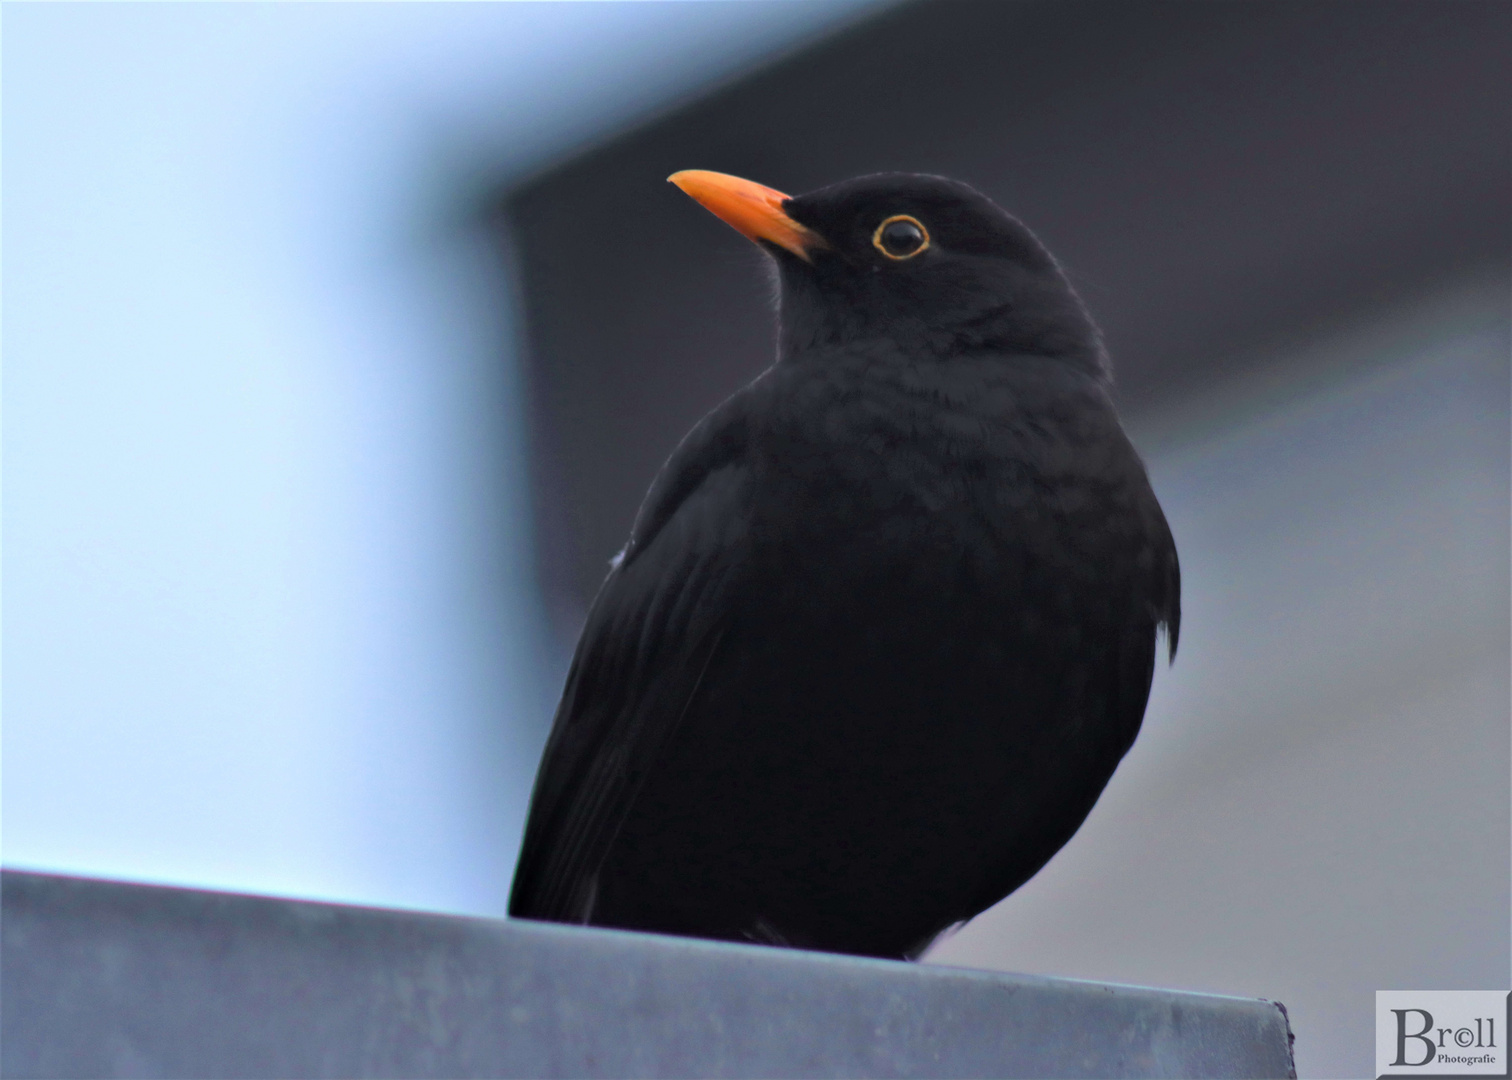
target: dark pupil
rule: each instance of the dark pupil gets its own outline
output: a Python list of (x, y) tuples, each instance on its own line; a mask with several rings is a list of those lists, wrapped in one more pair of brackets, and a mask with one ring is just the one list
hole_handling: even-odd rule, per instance
[(896, 221), (884, 226), (880, 239), (884, 248), (890, 254), (900, 256), (909, 254), (919, 249), (924, 241), (924, 234), (918, 225), (908, 221)]

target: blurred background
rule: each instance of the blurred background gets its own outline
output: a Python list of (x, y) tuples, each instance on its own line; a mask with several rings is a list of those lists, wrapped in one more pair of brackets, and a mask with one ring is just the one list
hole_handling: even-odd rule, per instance
[(973, 183), (1028, 223), (1062, 260), (1107, 333), (1126, 419), (1174, 528), (1185, 572), (1182, 653), (1157, 679), (1143, 733), (1079, 836), (1028, 885), (929, 953), (936, 962), (1275, 998), (1290, 1007), (1303, 1076), (1368, 1075), (1374, 989), (1496, 989), (1512, 984), (1512, 784), (1509, 780), (1509, 286), (1512, 282), (1512, 7), (1486, 2), (804, 2), (447, 5), (5, 5), (0, 49), (4, 393), (3, 862), (16, 867), (476, 914), (502, 914), (533, 772), (578, 625), (655, 469), (690, 424), (772, 359), (771, 304), (759, 253), (662, 181), (677, 168), (716, 168), (796, 192), (871, 170), (937, 171)]

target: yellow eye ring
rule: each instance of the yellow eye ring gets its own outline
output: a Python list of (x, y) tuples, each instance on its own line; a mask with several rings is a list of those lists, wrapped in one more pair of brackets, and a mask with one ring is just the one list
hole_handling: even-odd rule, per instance
[[(873, 235), (872, 241), (874, 246), (887, 258), (894, 261), (902, 261), (915, 257), (930, 247), (930, 237), (928, 231), (921, 222), (909, 215), (900, 214), (889, 217), (879, 224)], [(883, 242), (883, 232), (890, 226), (902, 222), (914, 226), (922, 236), (922, 242), (914, 249), (902, 254), (897, 254), (887, 249)]]

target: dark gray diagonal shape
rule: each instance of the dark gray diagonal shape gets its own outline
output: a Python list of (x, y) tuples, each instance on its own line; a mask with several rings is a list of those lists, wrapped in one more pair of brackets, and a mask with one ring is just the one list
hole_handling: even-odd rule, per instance
[(0, 1069), (6, 1077), (161, 1077), (774, 1076), (1269, 1077), (1294, 1075), (1284, 1009), (1265, 1001), (989, 973), (555, 925), (430, 915), (9, 872), (4, 873)]

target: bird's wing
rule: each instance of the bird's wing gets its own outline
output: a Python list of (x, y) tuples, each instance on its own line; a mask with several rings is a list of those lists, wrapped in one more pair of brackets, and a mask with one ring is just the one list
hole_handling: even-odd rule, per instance
[(1113, 645), (1114, 677), (1111, 700), (1121, 738), (1120, 757), (1129, 750), (1141, 727), (1154, 674), (1157, 639), (1164, 633), (1168, 663), (1174, 663), (1179, 637), (1181, 616), (1179, 559), (1170, 529), (1163, 512), (1141, 469), (1140, 488), (1136, 501), (1141, 522), (1139, 551), (1133, 563), (1144, 571), (1136, 576), (1136, 599), (1117, 622), (1119, 638)]
[(685, 713), (721, 639), (730, 592), (743, 571), (746, 484), (746, 411), (739, 395), (714, 412), (689, 434), (660, 473), (641, 509), (629, 543), (596, 597), (577, 649), (539, 771), (510, 901), (512, 916), (582, 922), (590, 915), (597, 871), (656, 756)]

